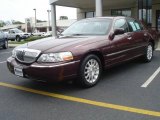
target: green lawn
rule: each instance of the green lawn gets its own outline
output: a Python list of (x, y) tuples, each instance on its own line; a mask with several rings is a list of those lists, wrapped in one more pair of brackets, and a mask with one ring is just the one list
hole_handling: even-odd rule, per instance
[(33, 36), (31, 37), (30, 37), (21, 41), (22, 42), (13, 41), (9, 41), (9, 44), (22, 44), (33, 41), (44, 38), (47, 38), (45, 37), (37, 36)]

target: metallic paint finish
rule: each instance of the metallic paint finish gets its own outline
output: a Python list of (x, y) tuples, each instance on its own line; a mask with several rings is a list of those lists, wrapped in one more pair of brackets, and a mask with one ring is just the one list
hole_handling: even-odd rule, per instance
[[(67, 51), (72, 53), (74, 58), (73, 61), (62, 62), (58, 63), (38, 63), (36, 60), (34, 63), (28, 64), (23, 63), (18, 61), (13, 58), (12, 57), (8, 58), (7, 63), (9, 69), (13, 74), (14, 72), (14, 67), (18, 67), (22, 68), (24, 73), (25, 77), (28, 77), (53, 81), (61, 81), (67, 79), (74, 78), (78, 76), (79, 68), (81, 64), (81, 61), (89, 54), (94, 54), (100, 57), (101, 61), (104, 66), (104, 68), (111, 67), (114, 65), (118, 64), (125, 61), (136, 58), (145, 54), (145, 50), (149, 42), (155, 43), (154, 44), (155, 49), (156, 49), (158, 41), (157, 33), (152, 30), (148, 30), (147, 27), (140, 31), (131, 32), (127, 32), (124, 34), (116, 35), (113, 40), (109, 39), (110, 34), (113, 34), (114, 30), (113, 27), (115, 20), (120, 19), (128, 19), (125, 17), (110, 17), (108, 18), (113, 20), (109, 34), (105, 35), (97, 36), (96, 35), (90, 36), (74, 36), (58, 38), (52, 37), (28, 43), (18, 47), (18, 48), (22, 48), (33, 49), (41, 51), (41, 54), (46, 53), (50, 53), (65, 52)], [(106, 17), (101, 17), (98, 19), (104, 19), (108, 17)]]

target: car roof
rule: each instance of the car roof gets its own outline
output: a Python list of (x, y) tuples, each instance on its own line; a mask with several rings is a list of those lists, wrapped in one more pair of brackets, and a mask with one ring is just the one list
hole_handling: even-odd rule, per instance
[(127, 19), (125, 18), (130, 19), (134, 19), (134, 18), (123, 16), (102, 16), (104, 17), (99, 17), (87, 18), (85, 18), (89, 20), (92, 19), (98, 19), (96, 18), (101, 19), (118, 19), (123, 18)]

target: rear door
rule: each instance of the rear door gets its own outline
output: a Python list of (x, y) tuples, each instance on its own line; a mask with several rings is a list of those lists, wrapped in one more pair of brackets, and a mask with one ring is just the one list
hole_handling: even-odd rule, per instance
[(10, 30), (9, 33), (9, 38), (11, 39), (15, 39), (15, 31), (14, 30)]
[(147, 32), (139, 22), (133, 19), (127, 19), (127, 21), (129, 28), (130, 35), (132, 39), (130, 42), (132, 43), (132, 52), (134, 56), (139, 56), (143, 54), (144, 54), (144, 50), (146, 45), (147, 45), (148, 41), (147, 43), (148, 39), (148, 34)]

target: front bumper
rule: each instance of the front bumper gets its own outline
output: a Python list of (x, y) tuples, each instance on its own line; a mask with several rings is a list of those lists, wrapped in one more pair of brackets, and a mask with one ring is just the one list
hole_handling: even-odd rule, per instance
[(22, 34), (21, 39), (25, 39), (29, 37), (28, 35), (23, 35)]
[(55, 81), (61, 81), (69, 79), (74, 78), (77, 76), (78, 69), (79, 67), (80, 61), (76, 61), (65, 63), (57, 64), (53, 63), (43, 64), (36, 63), (36, 62), (30, 65), (25, 65), (18, 62), (13, 58), (11, 56), (9, 59), (8, 57), (7, 63), (8, 69), (9, 69), (11, 73), (15, 74), (14, 69), (15, 67), (18, 68), (22, 69), (23, 73), (23, 76), (26, 78), (32, 78), (37, 80), (50, 81), (50, 82)]

